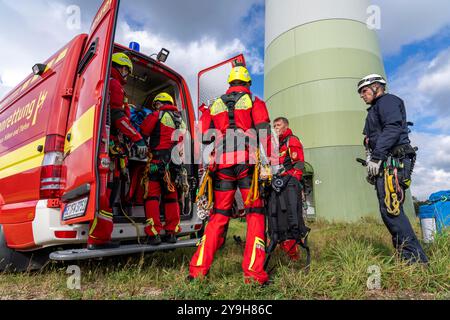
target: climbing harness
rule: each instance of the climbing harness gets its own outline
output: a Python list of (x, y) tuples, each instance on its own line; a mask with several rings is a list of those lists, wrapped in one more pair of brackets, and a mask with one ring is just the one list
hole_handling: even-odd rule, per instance
[(400, 213), (400, 208), (403, 203), (405, 199), (405, 188), (402, 184), (409, 186), (411, 182), (410, 178), (406, 179), (403, 179), (401, 184), (400, 179), (400, 170), (405, 170), (403, 163), (397, 159), (389, 156), (384, 165), (384, 181), (385, 197), (384, 201), (387, 208), (388, 213), (394, 216), (398, 216)]
[(197, 209), (197, 214), (200, 219), (203, 220), (207, 219), (214, 204), (213, 201), (213, 182), (212, 175), (210, 171), (209, 166), (203, 173), (200, 182), (200, 186), (197, 195), (196, 199)]
[[(175, 185), (180, 196), (179, 199), (181, 212), (187, 215), (190, 215), (192, 209), (191, 202), (189, 198), (190, 184), (189, 185), (188, 174), (186, 168), (185, 168), (181, 166), (177, 169), (177, 176), (175, 180)], [(187, 203), (189, 207), (187, 214), (186, 211), (186, 203)], [(188, 199), (188, 201), (185, 200)]]

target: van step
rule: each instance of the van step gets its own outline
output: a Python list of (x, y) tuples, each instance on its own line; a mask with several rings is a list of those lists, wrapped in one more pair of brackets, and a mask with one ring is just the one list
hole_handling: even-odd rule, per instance
[(181, 248), (191, 247), (195, 247), (199, 239), (190, 239), (188, 240), (179, 240), (176, 244), (163, 243), (157, 246), (133, 244), (134, 245), (123, 245), (117, 248), (93, 250), (83, 249), (76, 249), (52, 252), (50, 255), (50, 260), (61, 261), (67, 261), (84, 260), (116, 256), (151, 252)]

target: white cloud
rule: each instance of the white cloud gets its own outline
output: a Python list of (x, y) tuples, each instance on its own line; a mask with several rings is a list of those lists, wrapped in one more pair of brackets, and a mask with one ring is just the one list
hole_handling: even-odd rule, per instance
[(450, 116), (448, 112), (448, 105), (450, 101), (450, 47), (440, 52), (433, 60), (429, 61), (420, 56), (416, 56), (407, 61), (404, 65), (400, 67), (392, 77), (390, 87), (391, 91), (404, 99), (406, 104), (409, 118), (414, 122), (422, 122), (428, 117), (434, 118), (434, 121), (426, 125), (428, 129), (437, 129), (444, 133), (450, 134)]
[(17, 85), (27, 76), (31, 73), (32, 66), (36, 63), (45, 61), (49, 57), (82, 30), (68, 30), (66, 23), (66, 6), (57, 1), (46, 1), (42, 0), (30, 1), (18, 1), (4, 0), (0, 5), (0, 31), (0, 43), (2, 43), (2, 50), (0, 50), (0, 72), (3, 82), (0, 86), (0, 98), (10, 90)]
[(166, 38), (160, 34), (145, 30), (133, 30), (127, 22), (121, 22), (118, 29), (117, 38), (119, 43), (128, 43), (132, 41), (136, 41), (141, 44), (141, 51), (145, 54), (150, 55), (154, 53), (158, 53), (161, 48), (164, 47), (170, 50), (171, 54), (167, 62), (167, 65), (182, 75), (186, 79), (195, 105), (197, 92), (197, 78), (198, 72), (202, 70), (234, 56), (240, 53), (245, 53), (247, 62), (251, 70), (255, 74), (262, 74), (264, 64), (261, 57), (253, 50), (247, 50), (245, 45), (237, 38), (232, 39), (225, 43), (219, 43), (216, 38), (205, 37), (187, 42), (180, 42), (171, 38)]
[[(117, 42), (127, 45), (131, 41), (141, 42), (146, 53), (158, 52), (162, 47), (166, 47), (172, 51), (168, 64), (185, 76), (192, 91), (196, 91), (195, 80), (197, 72), (237, 53), (245, 52), (253, 73), (263, 74), (263, 56), (255, 49), (246, 50), (244, 41), (251, 42), (255, 34), (255, 30), (263, 20), (252, 17), (250, 10), (254, 5), (263, 4), (263, 0), (252, 0), (235, 2), (231, 9), (228, 1), (193, 0), (189, 1), (123, 0), (121, 3)], [(0, 2), (0, 29), (10, 31), (0, 33), (0, 43), (7, 44), (8, 50), (0, 50), (0, 72), (3, 82), (0, 86), (0, 98), (29, 74), (33, 65), (46, 59), (76, 35), (87, 31), (94, 16), (102, 1), (66, 0), (42, 0), (26, 1), (4, 0)], [(81, 30), (71, 30), (67, 28), (67, 6), (74, 4), (81, 7), (82, 21)], [(250, 14), (252, 24), (246, 26), (243, 21)]]
[(413, 176), (412, 194), (422, 201), (428, 198), (430, 194), (442, 190), (450, 190), (450, 135), (436, 135), (425, 133), (418, 132), (411, 134), (412, 144), (419, 147), (418, 157)]
[(434, 35), (443, 28), (450, 25), (450, 1), (446, 0), (435, 0), (431, 1), (427, 0), (372, 0), (373, 3), (380, 6), (381, 10), (381, 30), (379, 30), (381, 45), (384, 53), (388, 55), (398, 53), (402, 46), (428, 38)]
[(432, 59), (428, 60), (420, 55), (413, 57), (397, 69), (391, 80), (390, 91), (404, 99), (406, 106), (409, 120), (412, 120), (421, 131), (414, 131), (411, 135), (412, 144), (419, 147), (418, 159), (416, 167), (412, 189), (413, 195), (422, 200), (426, 199), (433, 192), (450, 189), (450, 116), (448, 112), (448, 105), (450, 101), (450, 47), (443, 50)]

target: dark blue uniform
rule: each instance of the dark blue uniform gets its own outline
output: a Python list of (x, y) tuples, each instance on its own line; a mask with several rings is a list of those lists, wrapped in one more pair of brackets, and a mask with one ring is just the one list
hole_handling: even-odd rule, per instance
[[(371, 154), (372, 159), (377, 160), (386, 160), (395, 147), (410, 144), (405, 107), (403, 101), (395, 95), (385, 94), (374, 101), (372, 105), (368, 110), (364, 131)], [(399, 216), (394, 216), (389, 214), (385, 203), (385, 186), (384, 175), (379, 175), (376, 179), (375, 186), (379, 203), (381, 215), (384, 222), (392, 236), (394, 247), (401, 252), (403, 258), (412, 262), (429, 262), (421, 246), (401, 205)], [(402, 161), (412, 161), (407, 158)]]

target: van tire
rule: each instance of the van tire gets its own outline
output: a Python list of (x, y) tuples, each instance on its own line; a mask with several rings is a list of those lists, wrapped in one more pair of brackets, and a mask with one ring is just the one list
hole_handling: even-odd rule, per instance
[(19, 272), (34, 271), (42, 269), (49, 259), (48, 255), (43, 252), (35, 251), (37, 252), (20, 252), (10, 248), (7, 246), (3, 231), (2, 225), (0, 225), (0, 272), (8, 271), (9, 272)]

